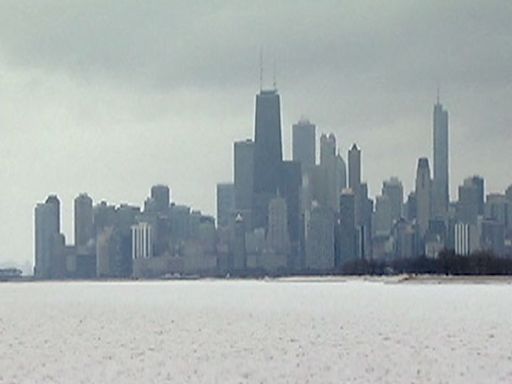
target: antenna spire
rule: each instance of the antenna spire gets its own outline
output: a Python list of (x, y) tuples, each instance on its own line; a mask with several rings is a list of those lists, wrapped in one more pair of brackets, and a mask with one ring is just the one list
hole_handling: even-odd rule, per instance
[(260, 92), (262, 91), (263, 87), (263, 49), (264, 48), (260, 47), (259, 67), (259, 82)]
[(274, 57), (273, 62), (273, 87), (275, 91), (277, 89), (276, 72), (276, 61)]
[(437, 104), (440, 104), (440, 87), (438, 83), (437, 88)]

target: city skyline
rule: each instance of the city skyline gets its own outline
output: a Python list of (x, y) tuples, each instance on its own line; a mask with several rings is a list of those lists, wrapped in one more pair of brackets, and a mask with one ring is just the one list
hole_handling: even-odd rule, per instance
[[(336, 138), (334, 137), (334, 142), (332, 150), (341, 155), (343, 159), (346, 159), (347, 166), (345, 175), (347, 187), (350, 188), (350, 152), (355, 150), (361, 152), (362, 152), (362, 148), (357, 146), (357, 142), (350, 145), (345, 154), (341, 153), (342, 148), (336, 148)], [(441, 102), (438, 89), (437, 97), (433, 105), (432, 132), (434, 135), (432, 142), (433, 149), (435, 147), (435, 133), (437, 128), (436, 123), (438, 110), (440, 110), (447, 115), (448, 113), (445, 106)], [(317, 164), (322, 164), (322, 154), (321, 150), (323, 137), (328, 137), (326, 132), (317, 130), (315, 134), (315, 150), (316, 154), (315, 159)], [(76, 218), (74, 214), (71, 219), (74, 233), (69, 234), (71, 235), (66, 234), (64, 229), (62, 232), (65, 236), (66, 244), (76, 244), (76, 236), (77, 230), (75, 222)], [(358, 174), (357, 178), (359, 183), (367, 183), (363, 176), (363, 163), (361, 153), (359, 153), (357, 169), (356, 173)], [(279, 95), (277, 88), (273, 89), (269, 88), (260, 90), (260, 93), (256, 98), (255, 115), (258, 116), (257, 110), (258, 100), (259, 95), (268, 95), (275, 93), (278, 97), (278, 110), (279, 108)], [(431, 165), (428, 174), (431, 179), (431, 185), (428, 193), (430, 194), (429, 199), (434, 199), (435, 193), (435, 186), (434, 171)], [(305, 124), (311, 124), (318, 129), (314, 122), (303, 116), (289, 127), (290, 132), (298, 125)], [(476, 177), (486, 177), (479, 174), (473, 173), (464, 178), (464, 180), (454, 182), (458, 183), (457, 189), (460, 189), (463, 182), (465, 183), (467, 178)], [(435, 149), (434, 150), (433, 155), (426, 157), (419, 157), (419, 163), (421, 164), (424, 158), (427, 162), (425, 166), (429, 167), (429, 162), (432, 163), (435, 156)], [(91, 199), (87, 193), (88, 192), (81, 192), (74, 198), (75, 210), (76, 208), (77, 200), (84, 197)], [(216, 184), (218, 193), (218, 187), (222, 185), (232, 185), (234, 188), (233, 180), (229, 181), (220, 181)], [(213, 215), (217, 220), (218, 210), (217, 206), (218, 202), (218, 199), (212, 213), (206, 211), (202, 213)], [(253, 137), (249, 139), (243, 139), (235, 141), (233, 144), (240, 143), (254, 143)], [(278, 144), (279, 148), (287, 147), (292, 151), (293, 142), (290, 144), (279, 142)], [(124, 204), (133, 204), (130, 202), (123, 201), (119, 202), (115, 202), (107, 201), (107, 203), (112, 203), (116, 206), (121, 206)], [(368, 196), (375, 201), (380, 197), (377, 189), (373, 194)], [(290, 153), (290, 155), (285, 157), (280, 154), (283, 163), (293, 158), (293, 153)], [(504, 193), (505, 189), (501, 191), (489, 191), (486, 186), (485, 195), (496, 193)], [(394, 179), (401, 183), (406, 184), (401, 179), (394, 175), (389, 176), (390, 180)], [(450, 202), (456, 201), (457, 193), (450, 193)], [(65, 210), (62, 210), (59, 220), (64, 222), (70, 219), (63, 217)], [(433, 217), (437, 215), (433, 211), (435, 207), (431, 206), (428, 215)], [(93, 196), (92, 204), (98, 204), (106, 200), (105, 199), (97, 200), (95, 200)], [(450, 128), (446, 117), (445, 130), (449, 135)], [(168, 193), (172, 194), (173, 188), (170, 186), (165, 185), (168, 189)], [(51, 193), (47, 198), (47, 200), (59, 195)], [(409, 189), (404, 189), (407, 193), (415, 190), (414, 184), (413, 187)], [(154, 188), (159, 186), (158, 184), (154, 184), (151, 188), (152, 194)], [(196, 209), (201, 210), (197, 206), (190, 205), (191, 209)], [(383, 178), (380, 182), (383, 183), (390, 182)], [(292, 139), (293, 131), (288, 135), (290, 140)], [(281, 131), (281, 127), (279, 127), (279, 136), (283, 136)], [(451, 174), (449, 165), (447, 165), (448, 169), (448, 174)], [(449, 157), (450, 150), (448, 145), (447, 153)], [(281, 111), (277, 112), (278, 116), (282, 113)], [(415, 178), (415, 183), (417, 183), (417, 174)], [(236, 191), (233, 188), (233, 197)], [(234, 151), (233, 153), (233, 159), (235, 158)], [(61, 200), (60, 204), (65, 205)], [(235, 174), (235, 171), (233, 171), (233, 178)], [(255, 124), (255, 129), (256, 131), (257, 124)], [(217, 194), (215, 194), (215, 198), (217, 198)], [(139, 204), (135, 203), (135, 207)], [(416, 184), (416, 191), (418, 187)], [(179, 201), (176, 203), (183, 203)], [(406, 202), (404, 199), (404, 205)]]
[(41, 279), (82, 278), (146, 278), (182, 275), (223, 276), (244, 276), (340, 273), (355, 273), (354, 266), (366, 263), (389, 263), (426, 257), (441, 266), (451, 251), (457, 257), (478, 257), (478, 252), (487, 252), (497, 257), (510, 257), (512, 229), (512, 184), (500, 193), (486, 193), (484, 179), (476, 175), (464, 179), (458, 190), (457, 200), (450, 201), (447, 186), (449, 176), (448, 113), (437, 97), (433, 110), (433, 174), (427, 157), (418, 157), (415, 184), (405, 202), (403, 184), (396, 176), (382, 181), (382, 195), (369, 196), (367, 183), (362, 180), (362, 152), (355, 142), (347, 153), (348, 171), (334, 134), (321, 133), (319, 161), (313, 158), (316, 145), (316, 126), (304, 118), (293, 126), (293, 160), (283, 160), (280, 96), (274, 83), (273, 89), (261, 89), (255, 98), (254, 140), (249, 138), (233, 143), (233, 181), (216, 183), (217, 219), (197, 209), (172, 200), (169, 186), (158, 184), (152, 186), (143, 206), (94, 201), (84, 192), (74, 199), (74, 242), (67, 242), (60, 226), (61, 214), (59, 196), (49, 195), (44, 203), (37, 203), (34, 212), (35, 277)]
[[(355, 142), (363, 151), (363, 180), (368, 182), (371, 197), (377, 196), (382, 181), (397, 175), (408, 192), (414, 184), (417, 157), (428, 156), (432, 168), (431, 116), (437, 84), (441, 83), (441, 101), (450, 112), (450, 197), (455, 198), (458, 187), (466, 177), (478, 174), (485, 178), (487, 192), (501, 192), (510, 184), (510, 118), (506, 105), (510, 99), (510, 86), (502, 80), (510, 77), (510, 69), (500, 66), (509, 61), (510, 50), (495, 50), (501, 55), (491, 55), (492, 67), (484, 65), (489, 55), (476, 46), (490, 47), (481, 35), (467, 37), (454, 29), (471, 25), (472, 6), (454, 5), (444, 10), (449, 21), (456, 14), (462, 21), (454, 25), (442, 24), (453, 33), (441, 45), (439, 63), (439, 67), (427, 67), (426, 47), (421, 49), (426, 64), (421, 65), (408, 56), (403, 61), (411, 68), (404, 72), (386, 65), (400, 40), (392, 32), (385, 34), (384, 47), (391, 50), (374, 52), (367, 47), (373, 39), (363, 34), (378, 31), (379, 26), (344, 30), (343, 36), (361, 37), (363, 64), (377, 53), (384, 63), (358, 66), (352, 61), (358, 57), (351, 49), (345, 50), (344, 60), (330, 53), (319, 67), (309, 60), (328, 51), (326, 44), (298, 55), (302, 48), (284, 49), (289, 36), (271, 40), (268, 35), (250, 39), (239, 55), (241, 61), (220, 62), (212, 56), (213, 70), (197, 69), (189, 73), (184, 83), (168, 83), (161, 88), (139, 83), (154, 80), (158, 70), (124, 83), (114, 76), (104, 55), (78, 56), (77, 60), (54, 62), (55, 58), (69, 57), (74, 52), (63, 39), (57, 52), (42, 50), (33, 58), (25, 50), (40, 39), (32, 33), (14, 34), (19, 44), (5, 44), (0, 87), (0, 123), (7, 133), (2, 143), (5, 191), (2, 208), (9, 227), (0, 233), (3, 238), (10, 236), (11, 242), (0, 247), (0, 261), (32, 259), (32, 212), (34, 203), (51, 193), (58, 193), (62, 204), (62, 226), (69, 241), (73, 240), (72, 199), (85, 190), (95, 201), (124, 202), (140, 204), (150, 185), (164, 183), (171, 187), (175, 199), (211, 214), (215, 213), (215, 183), (231, 180), (232, 142), (252, 136), (254, 107), (251, 101), (257, 86), (258, 46), (263, 44), (269, 61), (276, 56), (278, 81), (282, 101), (283, 156), (289, 160), (291, 151), (291, 126), (304, 114), (317, 126), (317, 134), (333, 132), (344, 152)], [(444, 49), (480, 37), (463, 66), (442, 55)], [(491, 3), (477, 26), (495, 25), (493, 38), (503, 33), (498, 3)], [(345, 37), (334, 43), (340, 34), (328, 24), (320, 30), (334, 47), (353, 47)], [(7, 19), (20, 9), (5, 9), (3, 26), (20, 32), (15, 18)], [(406, 9), (391, 8), (391, 14), (398, 17), (402, 28), (409, 27)], [(418, 28), (412, 36), (423, 42), (438, 41)], [(128, 58), (122, 55), (114, 64), (128, 64), (126, 73), (135, 73)], [(144, 62), (157, 64), (168, 52), (164, 50), (161, 56), (148, 55)], [(285, 5), (275, 18), (267, 22), (275, 26), (287, 9)], [(79, 33), (85, 26), (79, 23), (76, 27), (64, 23), (63, 27)], [(51, 36), (51, 29), (39, 24), (41, 36)], [(425, 5), (428, 17), (434, 17), (439, 12)], [(310, 16), (320, 21), (325, 7)], [(291, 11), (297, 17), (309, 11), (305, 8)], [(183, 58), (193, 58), (193, 52), (181, 52)], [(237, 48), (236, 42), (228, 41), (227, 48)], [(201, 118), (191, 111), (202, 108)], [(190, 172), (191, 158), (198, 167)], [(386, 24), (390, 16), (378, 14)], [(207, 40), (198, 39), (202, 47), (207, 47)], [(333, 14), (343, 13), (340, 6)], [(326, 63), (336, 64), (333, 70)]]

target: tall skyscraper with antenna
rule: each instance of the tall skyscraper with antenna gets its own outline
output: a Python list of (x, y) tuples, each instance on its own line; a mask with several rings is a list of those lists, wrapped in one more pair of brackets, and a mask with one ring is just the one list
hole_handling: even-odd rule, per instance
[(276, 196), (280, 183), (282, 164), (282, 146), (281, 129), (280, 98), (276, 89), (262, 90), (256, 97), (255, 122), (254, 157), (253, 203), (253, 227), (259, 227), (266, 228), (268, 220), (268, 205), (271, 199)]
[(440, 102), (439, 97), (439, 91), (438, 89), (436, 105), (434, 105), (433, 118), (433, 172), (432, 195), (432, 217), (437, 218), (445, 218), (448, 210), (449, 200), (449, 152), (448, 129), (448, 113)]

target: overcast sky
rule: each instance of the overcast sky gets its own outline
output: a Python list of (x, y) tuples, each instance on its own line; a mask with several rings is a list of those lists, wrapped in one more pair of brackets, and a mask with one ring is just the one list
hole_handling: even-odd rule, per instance
[(72, 200), (79, 192), (87, 192), (97, 201), (142, 203), (152, 184), (165, 183), (171, 187), (173, 200), (215, 214), (215, 183), (232, 180), (232, 141), (253, 136), (254, 95), (259, 91), (258, 76), (259, 50), (263, 47), (266, 85), (271, 85), (274, 60), (282, 107), (284, 154), (290, 156), (290, 126), (303, 115), (318, 125), (318, 132), (335, 132), (344, 158), (350, 144), (356, 141), (363, 151), (363, 178), (368, 181), (371, 196), (379, 193), (382, 180), (396, 174), (409, 192), (413, 184), (418, 156), (432, 157), (432, 110), (438, 84), (441, 88), (441, 100), (450, 113), (451, 198), (456, 198), (456, 188), (464, 177), (477, 173), (485, 177), (488, 191), (503, 191), (512, 181), (512, 1), (299, 1), (124, 1), (1, 0), (0, 5), (0, 171), (1, 195), (0, 262), (12, 260), (22, 263), (33, 259), (33, 208), (51, 192), (61, 197), (63, 227), (68, 242), (72, 242)]

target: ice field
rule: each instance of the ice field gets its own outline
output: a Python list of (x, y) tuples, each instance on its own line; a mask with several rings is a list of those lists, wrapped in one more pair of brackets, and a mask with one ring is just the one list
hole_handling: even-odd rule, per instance
[(400, 284), (351, 280), (346, 282), (326, 281), (217, 281), (10, 283), (0, 283), (0, 383), (328, 383), (512, 383), (512, 284)]

